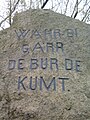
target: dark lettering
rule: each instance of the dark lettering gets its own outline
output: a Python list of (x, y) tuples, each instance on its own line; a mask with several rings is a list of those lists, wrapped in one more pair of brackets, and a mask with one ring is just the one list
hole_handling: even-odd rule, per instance
[(32, 30), (32, 33), (31, 38), (34, 36), (36, 36), (36, 39), (42, 38), (39, 32), (40, 31), (34, 30)]
[(19, 40), (23, 38), (25, 38), (25, 37), (28, 33), (30, 30), (19, 29), (19, 31), (18, 33), (15, 29), (16, 36), (17, 34), (18, 40)]
[(41, 67), (42, 69), (46, 69), (48, 64), (48, 62), (47, 58), (43, 59), (42, 57), (41, 60)]
[(35, 84), (33, 88), (32, 85), (33, 87), (32, 82), (33, 84), (32, 80), (32, 77), (30, 77), (30, 89), (32, 90), (36, 90), (37, 86), (37, 77), (35, 77), (35, 82), (34, 85)]
[(15, 60), (9, 60), (8, 69), (11, 70), (15, 68), (16, 62)]
[(40, 90), (42, 90), (43, 83), (45, 87), (48, 91), (49, 90), (53, 82), (54, 89), (52, 90), (56, 90), (56, 84), (55, 77), (53, 77), (49, 85), (46, 85), (45, 81), (44, 81), (43, 77), (40, 77)]
[(22, 46), (22, 51), (24, 54), (28, 54), (29, 52), (29, 46), (26, 44)]
[(19, 76), (18, 81), (18, 90), (20, 90), (20, 86), (22, 86), (25, 91), (26, 89), (23, 83), (25, 79), (26, 81), (27, 77), (28, 76), (24, 77), (21, 81), (21, 76)]
[[(50, 69), (52, 70), (53, 69), (53, 65), (55, 65), (57, 70), (58, 70), (58, 60), (55, 58), (51, 58), (50, 61)], [(54, 66), (54, 68), (55, 68), (55, 67)]]
[(35, 46), (33, 50), (33, 52), (36, 50), (38, 50), (42, 52), (44, 52), (42, 47), (38, 41), (37, 45), (36, 43)]
[(23, 63), (24, 59), (19, 59), (18, 62), (18, 69), (23, 70), (24, 68)]
[(58, 52), (59, 49), (61, 49), (63, 53), (63, 43), (59, 42), (56, 42), (56, 51)]
[(65, 91), (65, 87), (64, 80), (69, 80), (69, 78), (59, 78), (57, 79), (62, 80), (62, 91)]
[(49, 52), (49, 48), (51, 48), (52, 52), (54, 52), (54, 48), (53, 43), (47, 43), (46, 46), (46, 52)]
[(75, 28), (75, 32), (76, 38), (78, 36), (77, 29), (78, 28)]
[(33, 69), (37, 69), (38, 67), (38, 60), (36, 59), (31, 59), (30, 67), (31, 71)]
[(54, 32), (54, 39), (60, 38), (60, 29), (55, 29)]
[(80, 67), (80, 65), (81, 61), (76, 60), (76, 70), (77, 72), (81, 72)]
[(65, 59), (65, 69), (68, 70), (73, 70), (73, 61), (70, 59)]
[(74, 31), (71, 29), (67, 29), (67, 37), (73, 37), (74, 35)]
[(50, 29), (51, 30), (45, 29), (44, 33), (46, 41), (48, 39), (46, 38), (52, 39), (52, 30)]

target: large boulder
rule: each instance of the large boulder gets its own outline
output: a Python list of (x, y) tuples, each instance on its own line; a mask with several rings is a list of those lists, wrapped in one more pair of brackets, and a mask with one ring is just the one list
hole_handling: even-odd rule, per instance
[(49, 10), (30, 10), (21, 13), (17, 13), (14, 19), (12, 26), (9, 28), (0, 32), (0, 120), (90, 120), (90, 25), (84, 23), (79, 21), (54, 12)]

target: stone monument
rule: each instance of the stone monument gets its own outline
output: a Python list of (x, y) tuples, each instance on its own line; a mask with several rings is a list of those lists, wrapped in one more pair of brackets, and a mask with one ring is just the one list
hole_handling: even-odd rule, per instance
[(90, 120), (90, 25), (84, 23), (66, 16), (54, 12), (49, 10), (28, 10), (28, 11), (16, 14), (14, 18), (12, 26), (0, 32), (0, 92), (0, 120)]

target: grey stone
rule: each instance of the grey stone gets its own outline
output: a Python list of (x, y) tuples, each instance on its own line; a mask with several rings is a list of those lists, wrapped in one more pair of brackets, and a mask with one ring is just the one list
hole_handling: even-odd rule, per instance
[(49, 10), (28, 10), (28, 11), (16, 14), (14, 18), (12, 26), (6, 30), (0, 31), (0, 120), (90, 120), (90, 25), (60, 14), (54, 12)]

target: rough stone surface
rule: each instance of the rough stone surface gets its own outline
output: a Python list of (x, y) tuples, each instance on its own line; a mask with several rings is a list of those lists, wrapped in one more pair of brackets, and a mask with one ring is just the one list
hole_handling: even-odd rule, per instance
[[(90, 120), (90, 25), (84, 23), (74, 19), (53, 12), (48, 10), (31, 10), (21, 13), (15, 15), (14, 21), (11, 27), (5, 30), (0, 32), (0, 120)], [(30, 79), (32, 76), (33, 86), (32, 85), (33, 90), (30, 89)], [(44, 66), (43, 64), (44, 69), (41, 68), (41, 59), (44, 58)], [(64, 80), (64, 87), (63, 84), (63, 80), (57, 80), (60, 78), (69, 78), (68, 80)], [(35, 85), (35, 78), (37, 76), (37, 87), (34, 91)], [(45, 70), (45, 62), (45, 58), (47, 58), (47, 66)], [(21, 84), (18, 83), (19, 79), (23, 80), (23, 83)], [(32, 61), (37, 63), (37, 64), (31, 63), (31, 59), (38, 59)], [(41, 77), (46, 81), (40, 83)], [(15, 60), (14, 61), (11, 65), (10, 60)], [(56, 80), (50, 84), (50, 83), (52, 79)], [(31, 67), (35, 67), (37, 69), (31, 69)], [(22, 85), (23, 84), (26, 89), (25, 91)], [(14, 69), (13, 67), (16, 60), (15, 67)], [(27, 78), (24, 80), (25, 75)], [(41, 89), (39, 88), (41, 84)], [(51, 29), (51, 34), (50, 32)], [(58, 48), (57, 46), (58, 43)], [(19, 61), (19, 66), (18, 64)], [(38, 64), (38, 68), (37, 65)]]

